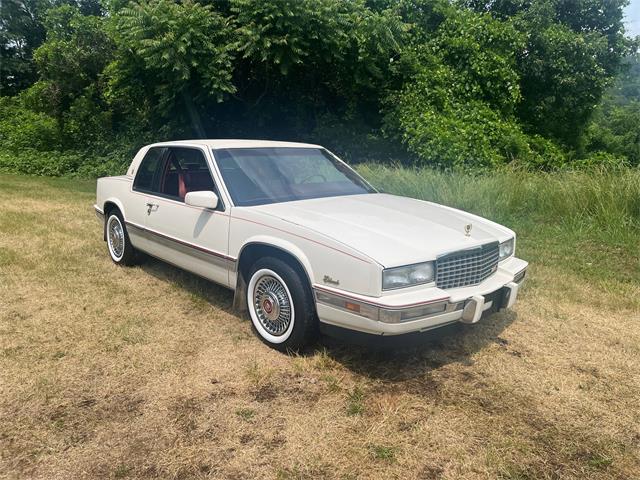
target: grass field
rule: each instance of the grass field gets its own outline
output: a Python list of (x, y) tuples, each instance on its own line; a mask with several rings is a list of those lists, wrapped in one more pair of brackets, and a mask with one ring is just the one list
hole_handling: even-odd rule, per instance
[(640, 479), (640, 177), (639, 173), (542, 175), (507, 173), (479, 177), (363, 166), (360, 170), (379, 187), (466, 208), (502, 222), (518, 230), (518, 255), (531, 261), (529, 280), (514, 311), (502, 312), (472, 327), (448, 329), (427, 339), (423, 348), (391, 352), (374, 352), (326, 340), (304, 355), (288, 356), (272, 351), (253, 337), (248, 320), (233, 313), (231, 292), (153, 259), (131, 269), (115, 267), (109, 259), (92, 209), (94, 182), (0, 175), (0, 478), (81, 479), (85, 478), (372, 479), (555, 479)]

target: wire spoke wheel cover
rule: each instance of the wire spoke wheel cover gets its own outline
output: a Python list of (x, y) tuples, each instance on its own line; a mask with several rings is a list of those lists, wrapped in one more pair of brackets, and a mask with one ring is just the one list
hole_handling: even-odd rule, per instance
[(111, 256), (117, 261), (123, 257), (125, 248), (125, 237), (124, 230), (119, 218), (115, 215), (109, 217), (107, 228), (107, 236), (108, 244)]
[(249, 304), (251, 317), (256, 328), (262, 337), (272, 343), (282, 343), (290, 336), (294, 322), (294, 311), (292, 297), (283, 279), (275, 272), (269, 269), (263, 269), (255, 272), (251, 278), (248, 290), (250, 294)]

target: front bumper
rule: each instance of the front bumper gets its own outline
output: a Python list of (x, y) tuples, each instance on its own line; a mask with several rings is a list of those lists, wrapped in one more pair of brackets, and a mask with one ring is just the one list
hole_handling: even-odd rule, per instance
[(350, 293), (320, 285), (314, 285), (318, 317), (322, 323), (342, 328), (371, 334), (387, 336), (425, 331), (458, 322), (475, 323), (486, 313), (510, 307), (515, 303), (519, 289), (524, 280), (528, 262), (514, 257), (500, 263), (497, 272), (478, 285), (448, 290), (443, 290), (433, 287), (378, 297), (369, 297)]

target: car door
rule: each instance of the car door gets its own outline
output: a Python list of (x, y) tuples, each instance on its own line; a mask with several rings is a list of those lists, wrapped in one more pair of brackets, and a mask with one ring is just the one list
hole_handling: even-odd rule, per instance
[(126, 207), (125, 218), (128, 234), (134, 247), (144, 251), (148, 251), (151, 245), (149, 240), (149, 236), (146, 231), (146, 223), (149, 209), (150, 195), (154, 195), (158, 193), (158, 187), (160, 180), (160, 174), (166, 154), (166, 147), (150, 147), (137, 168), (131, 190), (131, 195)]
[[(157, 173), (156, 191), (147, 193), (145, 227), (149, 243), (146, 249), (149, 253), (168, 262), (227, 286), (229, 269), (234, 266), (234, 261), (228, 255), (228, 243), (229, 215), (213, 176), (212, 171), (204, 150), (197, 147), (172, 146), (167, 147)], [(188, 205), (184, 201), (186, 193), (193, 191), (212, 191), (218, 195), (219, 201), (216, 210)]]

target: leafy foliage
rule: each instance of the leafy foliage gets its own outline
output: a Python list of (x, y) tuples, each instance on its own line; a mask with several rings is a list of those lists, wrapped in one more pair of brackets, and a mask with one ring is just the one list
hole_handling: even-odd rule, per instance
[(605, 97), (603, 103), (596, 111), (594, 120), (588, 127), (586, 133), (586, 149), (599, 157), (610, 155), (616, 157), (619, 162), (627, 162), (633, 165), (640, 165), (640, 56), (637, 55), (629, 59), (624, 72), (611, 90)]
[(120, 84), (129, 82), (139, 75), (143, 78), (143, 89), (153, 93), (158, 106), (157, 113), (174, 111), (178, 102), (182, 102), (190, 116), (194, 130), (201, 134), (205, 133), (194, 103), (212, 97), (221, 102), (225, 93), (233, 93), (235, 88), (231, 81), (234, 45), (231, 41), (231, 30), (228, 21), (211, 7), (188, 0), (180, 3), (164, 0), (154, 0), (122, 8), (114, 19), (114, 35), (121, 47), (122, 60), (118, 60), (111, 68), (114, 77)]
[(46, 39), (46, 27), (44, 23), (44, 18), (48, 10), (64, 4), (77, 6), (84, 15), (100, 15), (103, 11), (98, 0), (3, 0), (0, 4), (0, 96), (14, 95), (27, 88), (37, 80), (37, 71), (33, 57), (35, 51)]
[[(399, 161), (409, 164), (434, 164), (446, 167), (495, 167), (513, 163), (529, 168), (552, 169), (567, 166), (639, 164), (637, 131), (638, 107), (633, 97), (610, 93), (600, 102), (619, 72), (625, 57), (637, 50), (637, 42), (624, 36), (621, 12), (626, 0), (574, 0), (565, 3), (552, 0), (237, 0), (130, 1), (126, 0), (5, 0), (0, 18), (0, 111), (0, 168), (36, 173), (96, 175), (118, 170), (141, 144), (156, 140), (196, 137), (255, 137), (315, 141), (326, 145), (352, 161)], [(634, 92), (640, 72), (630, 67), (625, 88)]]
[(330, 117), (362, 123), (365, 117), (369, 118), (368, 125), (375, 125), (379, 117), (381, 94), (386, 86), (391, 58), (396, 54), (405, 28), (398, 15), (390, 11), (376, 12), (366, 7), (364, 1), (318, 0), (288, 0), (284, 1), (232, 0), (231, 8), (237, 26), (240, 60), (236, 64), (234, 79), (239, 91), (224, 115), (230, 117), (234, 130), (250, 136), (281, 137), (285, 132), (295, 138), (315, 136), (317, 128), (326, 131), (322, 120)]
[(103, 28), (100, 17), (83, 15), (77, 7), (66, 5), (48, 10), (44, 23), (47, 30), (47, 41), (35, 51), (34, 58), (41, 79), (35, 86), (34, 96), (39, 100), (39, 105), (45, 113), (49, 114), (57, 120), (62, 140), (66, 143), (64, 127), (66, 117), (73, 117), (83, 103), (91, 103), (90, 109), (94, 109), (94, 104), (99, 105), (99, 98), (94, 93), (97, 80), (111, 57), (113, 49), (112, 43)]
[(167, 84), (172, 82), (179, 91), (185, 89), (192, 84), (204, 86), (204, 92), (216, 96), (226, 92), (233, 92), (234, 88), (230, 81), (230, 72), (232, 65), (230, 52), (233, 48), (228, 43), (230, 31), (227, 21), (210, 7), (189, 1), (178, 3), (156, 0), (142, 4), (135, 4), (120, 11), (116, 19), (116, 26), (123, 43), (137, 54), (144, 63), (145, 68), (160, 76), (159, 84)]
[(421, 161), (449, 166), (497, 166), (509, 161), (517, 160), (540, 166), (558, 159), (542, 159), (534, 151), (535, 143), (531, 145), (530, 140), (515, 120), (514, 113), (521, 99), (515, 53), (524, 47), (523, 39), (511, 24), (495, 20), (486, 14), (477, 15), (466, 10), (452, 13), (442, 22), (431, 40), (417, 47), (412, 45), (403, 52), (402, 61), (412, 65), (413, 79), (399, 93), (390, 95), (390, 104), (394, 106), (387, 119), (390, 131), (398, 125), (400, 136)]
[(10, 97), (2, 97), (0, 101), (0, 142), (5, 150), (18, 151), (32, 148), (45, 151), (59, 146), (55, 120), (46, 114), (36, 112), (21, 105), (20, 100)]
[(526, 35), (526, 47), (518, 54), (518, 69), (521, 80), (522, 101), (518, 108), (519, 118), (530, 130), (555, 139), (570, 147), (576, 147), (595, 107), (618, 70), (622, 58), (637, 48), (635, 43), (623, 35), (623, 9), (628, 0), (574, 0), (567, 2), (552, 0), (502, 0), (496, 1), (470, 0), (464, 3), (477, 11), (488, 12), (501, 20), (512, 21), (516, 28)]

